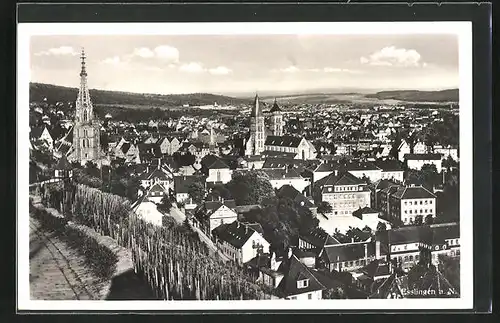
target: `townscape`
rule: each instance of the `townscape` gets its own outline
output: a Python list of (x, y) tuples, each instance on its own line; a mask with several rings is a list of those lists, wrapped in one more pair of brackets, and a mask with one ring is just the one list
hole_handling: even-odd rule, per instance
[(30, 203), (33, 196), (40, 196), (42, 203), (111, 237), (131, 249), (137, 273), (158, 299), (287, 299), (292, 300), (460, 297), (460, 272), (458, 103), (417, 104), (401, 102), (389, 104), (339, 102), (334, 104), (316, 103), (290, 103), (285, 99), (256, 94), (252, 97), (200, 105), (192, 96), (169, 107), (131, 112), (96, 104), (87, 83), (86, 57), (82, 50), (79, 90), (72, 99), (53, 90), (49, 93), (38, 89), (40, 96), (32, 96), (30, 106)]

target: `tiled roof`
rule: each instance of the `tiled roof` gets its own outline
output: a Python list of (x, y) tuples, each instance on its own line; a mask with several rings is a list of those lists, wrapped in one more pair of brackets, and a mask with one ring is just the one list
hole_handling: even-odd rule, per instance
[(287, 197), (305, 207), (310, 208), (314, 207), (314, 204), (302, 194), (292, 186), (287, 184), (281, 187), (277, 192), (277, 196), (282, 197)]
[(283, 152), (271, 150), (265, 150), (260, 154), (264, 157), (277, 157), (288, 158), (292, 159), (297, 155), (296, 153), (288, 152)]
[(316, 181), (315, 185), (319, 187), (327, 186), (331, 186), (354, 185), (360, 185), (365, 184), (362, 180), (351, 174), (347, 172), (343, 172), (336, 175), (333, 173), (320, 179), (321, 180)]
[(199, 180), (200, 176), (175, 176), (174, 179), (174, 188), (176, 193), (188, 193), (189, 186), (193, 183)]
[(264, 145), (273, 146), (293, 147), (297, 148), (302, 140), (302, 137), (286, 136), (267, 136), (266, 140), (264, 144)]
[(442, 155), (440, 154), (405, 154), (404, 157), (405, 160), (440, 160), (442, 159)]
[(283, 179), (298, 178), (302, 178), (302, 176), (294, 169), (287, 169), (289, 170), (281, 169), (261, 169), (262, 172), (266, 173), (269, 177), (270, 180)]
[(322, 249), (324, 247), (328, 245), (336, 245), (341, 243), (333, 237), (327, 233), (322, 229), (318, 227), (305, 234), (300, 235), (299, 238), (303, 240), (308, 243), (312, 244), (314, 246)]
[(208, 168), (209, 169), (229, 169), (229, 166), (226, 164), (221, 160), (217, 158)]
[(327, 260), (332, 263), (344, 261), (353, 261), (365, 258), (365, 245), (367, 249), (368, 257), (375, 255), (375, 242), (365, 242), (363, 243), (357, 243), (339, 244), (335, 245), (325, 246), (324, 250)]
[[(285, 270), (285, 274), (283, 278), (277, 288), (277, 292), (284, 297), (326, 289), (326, 288), (316, 277), (309, 268), (299, 261), (299, 259), (294, 255), (289, 259), (285, 260), (280, 267)], [(296, 282), (303, 279), (308, 279), (308, 286), (304, 288), (299, 289)]]
[(242, 248), (249, 239), (256, 231), (250, 226), (241, 223), (237, 221), (235, 221), (229, 224), (223, 224), (219, 226), (212, 230), (213, 234), (219, 239), (228, 243), (238, 249)]
[(153, 179), (157, 178), (161, 180), (168, 180), (169, 178), (167, 174), (163, 171), (161, 169), (155, 168), (147, 175), (147, 179)]
[(375, 162), (375, 166), (376, 165), (384, 171), (401, 171), (403, 170), (401, 164), (398, 160), (392, 160), (386, 159), (388, 160), (379, 160)]
[(370, 214), (379, 213), (379, 212), (375, 210), (370, 207), (363, 207), (353, 212), (353, 216), (355, 216), (361, 218), (363, 214)]
[(166, 190), (164, 186), (159, 183), (155, 183), (148, 191), (148, 193), (153, 192), (166, 192)]
[(425, 188), (421, 186), (411, 186), (409, 187), (401, 187), (394, 193), (393, 194), (394, 197), (400, 199), (412, 199), (431, 198), (435, 198), (436, 196), (428, 190)]

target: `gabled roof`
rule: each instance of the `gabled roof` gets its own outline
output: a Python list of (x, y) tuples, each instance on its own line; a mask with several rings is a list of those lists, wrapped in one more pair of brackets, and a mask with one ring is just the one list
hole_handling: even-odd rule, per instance
[(398, 160), (393, 160), (387, 159), (385, 160), (379, 160), (375, 162), (375, 166), (376, 165), (384, 171), (386, 172), (389, 171), (401, 171), (403, 170), (401, 164)]
[(167, 191), (163, 185), (159, 183), (154, 183), (148, 191), (148, 195), (149, 193), (158, 192), (165, 192)]
[(209, 167), (208, 165), (208, 169), (229, 169), (229, 166), (222, 161), (221, 159), (217, 158)]
[(250, 226), (245, 224), (235, 221), (229, 224), (223, 224), (219, 226), (212, 230), (213, 235), (221, 240), (226, 242), (238, 249), (242, 248), (247, 242), (254, 233), (260, 234)]
[[(326, 289), (326, 288), (316, 277), (309, 268), (302, 263), (300, 261), (295, 255), (292, 255), (290, 259), (285, 260), (279, 268), (285, 269), (283, 278), (277, 288), (277, 292), (284, 297)], [(302, 288), (298, 289), (297, 282), (304, 279), (308, 279), (308, 283), (307, 287)]]
[(389, 266), (386, 262), (379, 259), (375, 259), (360, 270), (363, 273), (372, 279), (382, 276), (386, 276), (391, 274)]
[(352, 261), (359, 260), (365, 258), (365, 246), (367, 249), (368, 257), (375, 255), (375, 242), (364, 242), (362, 243), (353, 243), (332, 245), (324, 247), (324, 254), (327, 260), (332, 263), (348, 261)]
[(288, 184), (284, 184), (279, 190), (278, 189), (277, 196), (282, 197), (287, 197), (296, 202), (300, 205), (305, 207), (310, 208), (314, 207), (314, 204), (302, 194), (292, 186)]
[(177, 194), (180, 193), (188, 193), (189, 187), (191, 184), (199, 180), (201, 178), (198, 176), (193, 175), (191, 176), (175, 176), (174, 179), (174, 189)]
[(291, 179), (291, 178), (295, 179), (300, 178), (304, 178), (297, 171), (296, 169), (287, 169), (289, 170), (283, 169), (262, 169), (260, 170), (268, 175), (270, 180), (285, 179)]
[(147, 176), (147, 179), (153, 179), (157, 178), (161, 180), (168, 180), (169, 178), (167, 174), (162, 170), (158, 168), (154, 168)]
[(322, 229), (318, 227), (313, 229), (309, 232), (308, 233), (299, 235), (299, 238), (308, 243), (322, 250), (325, 246), (330, 245), (335, 245), (340, 244), (340, 242)]
[(354, 216), (361, 218), (363, 214), (370, 214), (379, 213), (379, 212), (375, 210), (370, 207), (364, 207), (354, 211), (352, 214)]
[(302, 140), (303, 139), (302, 137), (286, 136), (267, 136), (266, 140), (264, 144), (265, 145), (273, 146), (292, 147), (297, 148)]
[(396, 192), (392, 194), (395, 198), (400, 199), (414, 199), (431, 198), (435, 198), (436, 196), (428, 190), (422, 186), (409, 186), (404, 187), (400, 187)]
[(319, 187), (328, 186), (332, 186), (355, 185), (361, 185), (366, 184), (365, 182), (353, 175), (347, 172), (343, 172), (336, 175), (333, 173), (320, 179), (314, 184)]

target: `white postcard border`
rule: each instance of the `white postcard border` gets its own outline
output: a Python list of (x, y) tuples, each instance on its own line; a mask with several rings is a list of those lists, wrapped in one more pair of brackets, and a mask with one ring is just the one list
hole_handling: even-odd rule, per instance
[[(473, 305), (473, 155), (472, 43), (472, 23), (467, 21), (458, 22), (304, 22), (270, 23), (22, 23), (18, 24), (17, 103), (17, 247), (17, 310), (50, 311), (62, 310), (67, 311), (89, 310), (94, 311), (142, 311), (163, 310), (167, 311), (218, 310), (360, 310), (471, 309)], [(37, 35), (152, 35), (156, 35), (275, 34), (348, 34), (352, 35), (399, 34), (456, 34), (459, 38), (459, 56), (460, 156), (460, 207), (461, 221), (460, 225), (461, 259), (460, 265), (461, 297), (456, 299), (429, 299), (353, 300), (288, 301), (284, 300), (216, 301), (71, 301), (31, 300), (29, 289), (29, 214), (28, 206), (29, 184), (29, 153), (27, 145), (29, 141), (28, 119), (30, 68), (30, 37)]]

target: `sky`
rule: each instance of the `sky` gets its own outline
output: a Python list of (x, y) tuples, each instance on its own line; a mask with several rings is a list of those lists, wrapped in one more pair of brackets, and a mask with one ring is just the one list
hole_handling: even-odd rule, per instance
[(372, 91), (404, 89), (431, 90), (459, 88), (458, 61), (458, 36), (449, 34), (365, 35), (302, 35), (295, 35), (121, 35), (96, 35), (32, 36), (30, 42), (30, 81), (66, 86), (79, 87), (80, 53), (83, 46), (87, 57), (88, 85), (93, 89), (162, 94), (207, 92), (225, 94), (265, 92), (300, 92), (329, 89), (333, 90), (356, 89)]

